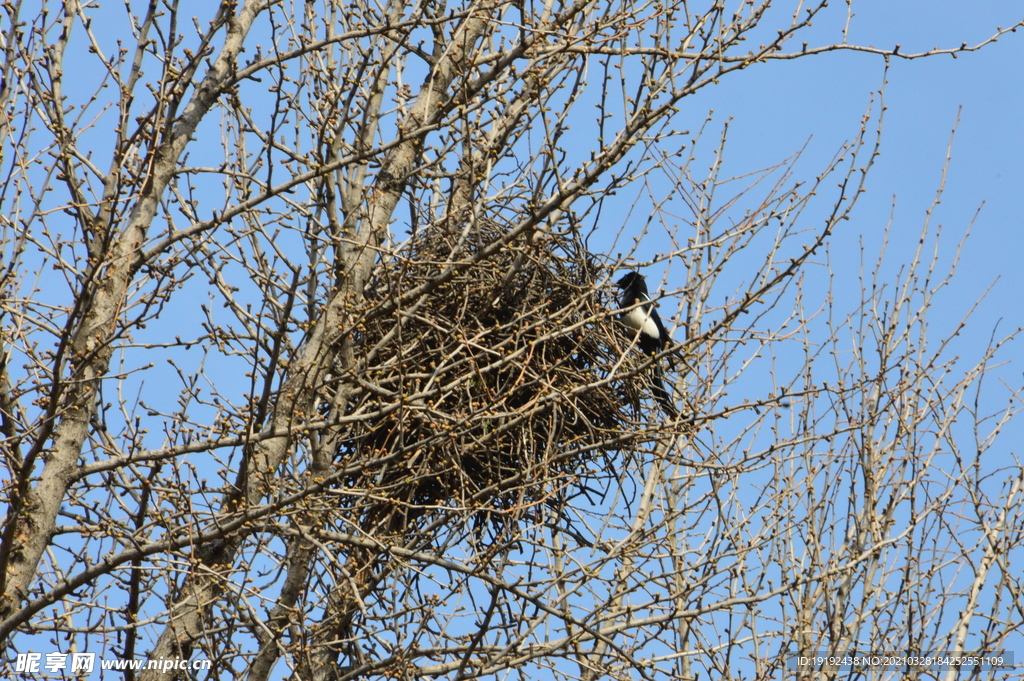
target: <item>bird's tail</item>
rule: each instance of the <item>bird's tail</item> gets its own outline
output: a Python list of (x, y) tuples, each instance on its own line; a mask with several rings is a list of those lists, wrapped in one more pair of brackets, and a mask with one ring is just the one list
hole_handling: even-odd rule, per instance
[(656, 363), (652, 369), (652, 375), (651, 379), (652, 387), (652, 394), (667, 415), (674, 418), (679, 414), (672, 399), (664, 385), (664, 380), (663, 371), (660, 363)]

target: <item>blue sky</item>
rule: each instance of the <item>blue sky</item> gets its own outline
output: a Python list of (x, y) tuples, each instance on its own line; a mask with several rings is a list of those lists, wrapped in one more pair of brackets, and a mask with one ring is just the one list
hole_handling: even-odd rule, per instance
[[(1021, 216), (1024, 211), (1024, 100), (1024, 33), (1023, 29), (976, 53), (909, 61), (893, 59), (887, 78), (882, 154), (868, 179), (867, 190), (847, 229), (876, 244), (895, 200), (894, 248), (914, 247), (925, 212), (939, 187), (950, 134), (959, 117), (943, 199), (932, 223), (944, 225), (943, 247), (951, 251), (983, 203), (964, 251), (955, 291), (947, 293), (951, 306), (968, 306), (999, 276), (989, 300), (981, 307), (989, 324), (1001, 316), (1014, 328), (1024, 322), (1019, 306), (1005, 304), (1024, 288), (1018, 263), (1024, 249)], [(882, 87), (884, 60), (864, 54), (843, 52), (753, 68), (703, 95), (721, 116), (731, 116), (731, 162), (737, 169), (759, 167), (781, 160), (811, 138), (811, 146), (804, 160), (813, 165), (831, 155), (841, 142), (853, 135), (873, 91)], [(886, 47), (899, 43), (903, 52), (981, 42), (998, 27), (1020, 21), (1020, 5), (1004, 2), (861, 2), (851, 22), (850, 42)], [(839, 26), (819, 29), (826, 40), (839, 40)], [(850, 243), (839, 234), (836, 246)], [(843, 255), (833, 248), (833, 258)]]

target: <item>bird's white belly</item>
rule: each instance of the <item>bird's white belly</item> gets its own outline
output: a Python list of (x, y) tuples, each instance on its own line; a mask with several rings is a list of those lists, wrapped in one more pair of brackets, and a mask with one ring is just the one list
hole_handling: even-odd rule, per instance
[(623, 323), (632, 328), (639, 331), (644, 335), (653, 338), (660, 338), (659, 330), (653, 320), (641, 306), (627, 312), (622, 319)]

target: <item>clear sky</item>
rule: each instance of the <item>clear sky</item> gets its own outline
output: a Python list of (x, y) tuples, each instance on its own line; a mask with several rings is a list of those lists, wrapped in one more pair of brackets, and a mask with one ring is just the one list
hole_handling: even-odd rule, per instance
[[(1024, 250), (1024, 64), (1024, 29), (976, 53), (916, 60), (893, 60), (887, 78), (882, 154), (868, 179), (867, 190), (844, 234), (838, 234), (832, 250), (833, 260), (857, 243), (852, 234), (863, 235), (872, 254), (895, 201), (893, 257), (916, 245), (924, 214), (938, 189), (951, 131), (957, 125), (944, 195), (932, 223), (943, 226), (943, 247), (952, 256), (957, 242), (981, 207), (963, 254), (956, 289), (945, 294), (952, 315), (964, 311), (993, 281), (996, 285), (981, 309), (979, 331), (989, 331), (996, 319), (1005, 318), (1004, 329), (1024, 325), (1024, 312), (1015, 301), (1024, 290), (1024, 280), (1019, 263)], [(871, 94), (883, 84), (884, 60), (865, 54), (847, 52), (754, 67), (701, 96), (719, 115), (732, 117), (729, 162), (739, 172), (778, 162), (812, 139), (804, 161), (811, 170), (824, 163), (844, 140), (853, 137)], [(855, 13), (850, 20), (849, 42), (890, 48), (898, 43), (904, 53), (981, 42), (999, 26), (1009, 26), (1022, 19), (1021, 4), (1001, 1), (875, 0), (854, 3)], [(815, 27), (824, 43), (842, 39), (838, 20)], [(832, 20), (844, 19), (845, 3), (835, 2)]]

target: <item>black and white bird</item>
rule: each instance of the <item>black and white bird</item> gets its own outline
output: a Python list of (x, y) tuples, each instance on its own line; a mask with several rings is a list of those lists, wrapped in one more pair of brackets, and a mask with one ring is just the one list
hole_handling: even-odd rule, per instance
[[(654, 303), (650, 298), (645, 278), (635, 271), (629, 271), (616, 284), (622, 291), (619, 302), (621, 311), (620, 319), (625, 325), (637, 333), (637, 343), (642, 352), (648, 355), (656, 355), (672, 345), (672, 340), (658, 314)], [(676, 408), (664, 386), (662, 366), (657, 362), (653, 368), (652, 385), (652, 394), (667, 414), (674, 417), (677, 413)]]

